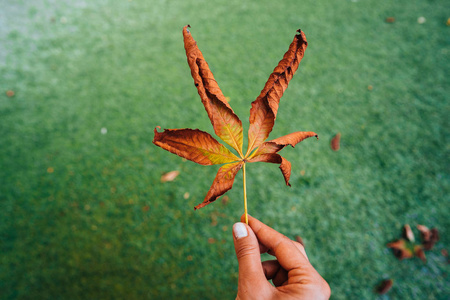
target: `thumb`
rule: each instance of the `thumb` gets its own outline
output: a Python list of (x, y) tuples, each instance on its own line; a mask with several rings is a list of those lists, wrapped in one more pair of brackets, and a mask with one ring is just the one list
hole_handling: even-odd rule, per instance
[(254, 233), (250, 227), (244, 223), (239, 222), (234, 224), (233, 229), (233, 235), (235, 250), (239, 265), (239, 287), (242, 288), (245, 286), (249, 288), (256, 288), (259, 286), (267, 284), (267, 281), (262, 267), (259, 244), (257, 239)]

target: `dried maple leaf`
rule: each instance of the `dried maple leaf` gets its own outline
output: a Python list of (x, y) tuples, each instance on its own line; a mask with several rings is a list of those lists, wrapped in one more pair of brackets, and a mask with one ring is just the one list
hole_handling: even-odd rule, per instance
[(196, 206), (196, 210), (212, 202), (232, 188), (235, 177), (239, 170), (243, 168), (244, 178), (244, 193), (245, 213), (247, 213), (246, 204), (245, 169), (246, 163), (259, 162), (267, 162), (280, 164), (280, 169), (288, 186), (291, 172), (291, 163), (277, 153), (287, 145), (294, 146), (303, 140), (313, 136), (317, 138), (317, 134), (313, 132), (295, 132), (270, 141), (265, 142), (273, 128), (277, 113), (280, 99), (298, 67), (307, 46), (306, 38), (303, 32), (299, 30), (289, 48), (270, 76), (259, 96), (252, 103), (250, 114), (250, 126), (248, 132), (248, 148), (246, 154), (242, 153), (243, 141), (243, 131), (242, 122), (232, 109), (219, 87), (209, 67), (190, 32), (188, 24), (183, 29), (184, 44), (188, 62), (194, 82), (214, 130), (215, 134), (227, 144), (237, 151), (238, 155), (234, 154), (208, 133), (197, 129), (166, 129), (159, 133), (155, 127), (154, 144), (177, 155), (202, 165), (225, 164), (220, 167), (214, 180), (203, 202)]

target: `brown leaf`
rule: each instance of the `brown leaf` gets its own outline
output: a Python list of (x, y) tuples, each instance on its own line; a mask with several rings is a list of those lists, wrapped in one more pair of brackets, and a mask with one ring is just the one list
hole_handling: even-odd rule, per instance
[(307, 42), (304, 33), (299, 29), (287, 52), (285, 53), (283, 58), (278, 64), (273, 71), (260, 94), (255, 101), (252, 102), (252, 107), (250, 111), (250, 125), (248, 133), (248, 147), (247, 156), (262, 143), (269, 135), (272, 130), (277, 114), (280, 99), (297, 69), (307, 47)]
[(432, 228), (431, 230), (427, 227), (423, 225), (417, 225), (417, 227), (421, 234), (422, 242), (425, 251), (426, 250), (431, 250), (434, 246), (437, 241), (439, 241), (439, 233), (437, 229), (436, 228)]
[(223, 205), (227, 205), (229, 201), (229, 197), (225, 195), (225, 197), (224, 195), (221, 199)]
[(300, 132), (295, 132), (278, 138), (264, 143), (251, 155), (250, 154), (249, 160), (259, 155), (263, 154), (272, 153), (276, 153), (284, 148), (285, 146), (290, 145), (293, 147), (298, 143), (302, 141), (307, 138), (315, 136), (318, 140), (318, 135), (313, 132), (304, 132), (298, 131)]
[(153, 130), (155, 135), (153, 141), (154, 144), (179, 156), (203, 165), (209, 165), (233, 162), (240, 159), (232, 153), (209, 134), (200, 130), (184, 129), (166, 129), (161, 133), (157, 131), (158, 127)]
[(271, 142), (276, 144), (285, 146), (290, 145), (293, 147), (300, 142), (310, 137), (316, 137), (316, 139), (318, 139), (318, 135), (314, 132), (309, 131), (307, 132), (298, 131), (298, 132), (291, 133), (287, 135), (280, 137), (270, 141)]
[(288, 145), (295, 147), (296, 144), (302, 141), (307, 138), (315, 136), (318, 140), (318, 135), (313, 132), (295, 132), (264, 143), (250, 156), (248, 162), (263, 162), (276, 163), (280, 164), (280, 169), (285, 179), (286, 185), (290, 186), (289, 182), (291, 171), (291, 163), (280, 155), (276, 153)]
[(415, 245), (414, 248), (414, 252), (415, 256), (419, 257), (423, 262), (426, 262), (426, 258), (424, 250), (424, 247), (421, 245)]
[(212, 124), (215, 132), (221, 139), (232, 147), (241, 154), (242, 153), (243, 133), (242, 123), (238, 117), (231, 108), (226, 98), (220, 89), (209, 67), (190, 32), (187, 25), (183, 29), (184, 43), (188, 62), (194, 82)]
[(393, 280), (391, 279), (387, 279), (385, 280), (384, 280), (378, 285), (376, 289), (375, 289), (377, 293), (383, 295), (381, 294), (386, 294), (392, 288), (393, 284)]
[(405, 240), (404, 239), (400, 239), (398, 240), (387, 244), (387, 248), (392, 248), (395, 256), (400, 260), (411, 258), (414, 256), (413, 252), (408, 246)]
[(395, 21), (395, 17), (387, 17), (386, 20), (387, 23), (394, 23)]
[(171, 172), (164, 173), (161, 177), (161, 182), (170, 182), (174, 180), (180, 173), (179, 171), (169, 171)]
[(341, 135), (342, 134), (338, 133), (331, 139), (330, 145), (332, 150), (334, 151), (338, 151), (340, 148), (340, 141)]
[(232, 188), (236, 173), (248, 162), (270, 162), (279, 164), (286, 183), (288, 186), (291, 172), (291, 163), (276, 153), (288, 145), (294, 146), (306, 138), (317, 135), (313, 132), (296, 132), (265, 143), (264, 142), (272, 130), (277, 113), (280, 99), (298, 67), (307, 46), (306, 38), (303, 32), (299, 30), (289, 48), (270, 76), (264, 88), (253, 104), (250, 112), (249, 145), (246, 155), (242, 153), (243, 136), (242, 123), (232, 109), (219, 87), (210, 69), (189, 30), (189, 25), (183, 28), (184, 43), (188, 62), (195, 85), (217, 136), (236, 150), (240, 157), (232, 153), (209, 134), (197, 129), (166, 129), (159, 133), (155, 127), (153, 143), (158, 146), (181, 157), (203, 165), (224, 164), (219, 170), (203, 202), (195, 207), (196, 210), (212, 202)]
[(276, 153), (267, 153), (263, 154), (260, 154), (247, 161), (250, 162), (260, 162), (275, 163), (280, 164), (280, 169), (284, 177), (286, 185), (291, 186), (289, 182), (291, 171), (291, 163), (280, 155)]
[(403, 228), (403, 235), (408, 241), (413, 242), (415, 241), (414, 235), (409, 224), (405, 224)]
[(15, 94), (16, 93), (12, 90), (8, 90), (7, 92), (6, 90), (6, 96), (9, 97), (13, 97)]
[(234, 163), (228, 164), (223, 166), (219, 169), (217, 174), (210, 189), (207, 194), (203, 202), (195, 207), (195, 209), (201, 208), (214, 201), (219, 197), (232, 188), (236, 174), (241, 169), (243, 165), (242, 161)]

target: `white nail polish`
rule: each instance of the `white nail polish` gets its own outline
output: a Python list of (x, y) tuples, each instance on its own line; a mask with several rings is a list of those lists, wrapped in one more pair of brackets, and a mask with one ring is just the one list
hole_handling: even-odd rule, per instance
[(239, 223), (235, 223), (233, 227), (233, 231), (236, 238), (237, 239), (239, 239), (243, 237), (247, 237), (248, 235), (247, 229), (244, 223), (238, 222)]

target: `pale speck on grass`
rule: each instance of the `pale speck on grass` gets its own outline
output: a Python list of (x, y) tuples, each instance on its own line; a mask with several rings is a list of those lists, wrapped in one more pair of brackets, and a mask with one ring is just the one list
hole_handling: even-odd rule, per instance
[(105, 135), (107, 132), (107, 128), (106, 129), (105, 127), (101, 128), (101, 132), (100, 130), (101, 134)]
[(420, 24), (424, 24), (426, 22), (426, 18), (422, 16), (418, 18), (417, 22)]

